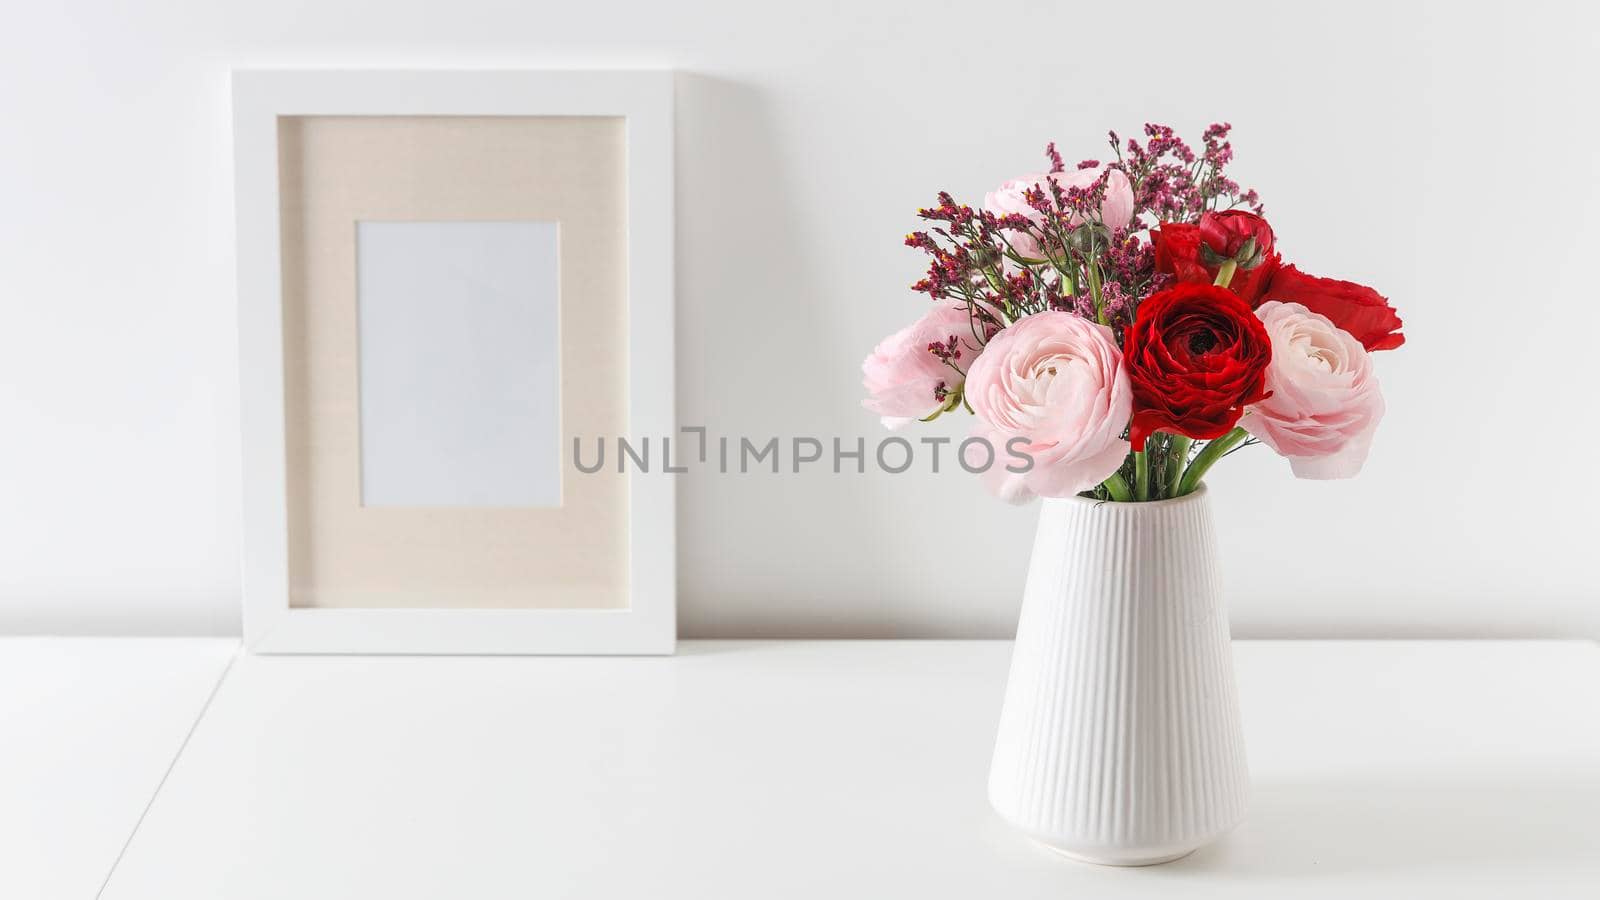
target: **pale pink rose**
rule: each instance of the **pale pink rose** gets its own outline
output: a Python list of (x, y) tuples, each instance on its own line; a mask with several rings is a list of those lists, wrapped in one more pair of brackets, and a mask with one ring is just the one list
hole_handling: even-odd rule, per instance
[[(1048, 191), (1046, 183), (1053, 179), (1064, 191), (1072, 187), (1087, 188), (1099, 178), (1104, 167), (1098, 166), (1086, 169), (1072, 170), (1051, 174), (1027, 175), (1007, 181), (986, 195), (984, 209), (999, 216), (1019, 213), (1037, 224), (1043, 220), (1043, 215), (1027, 204), (1025, 192), (1038, 186)], [(1126, 228), (1133, 218), (1134, 196), (1130, 182), (1121, 170), (1113, 170), (1107, 178), (1106, 195), (1100, 211), (1100, 221), (1111, 229)], [(1027, 258), (1043, 259), (1037, 240), (1029, 233), (1012, 231), (1006, 235), (1016, 251)], [(1069, 222), (1074, 226), (1081, 224), (1083, 218), (1075, 214)]]
[[(973, 435), (987, 439), (994, 449), (995, 462), (984, 475), (987, 486), (1003, 499), (1021, 503), (1035, 496), (1066, 497), (1095, 486), (1120, 468), (1130, 446), (1121, 436), (1131, 417), (1132, 392), (1112, 330), (1066, 312), (1049, 311), (1027, 316), (996, 334), (967, 374), (966, 397), (979, 421)], [(1032, 457), (1032, 470), (1018, 473), (1006, 469), (1023, 467), (1008, 451), (1008, 446)], [(1012, 437), (1027, 441), (1009, 446)]]
[[(884, 339), (863, 362), (863, 385), (869, 396), (863, 402), (864, 407), (882, 417), (883, 425), (896, 429), (913, 420), (927, 417), (942, 406), (940, 391), (953, 392), (963, 381), (963, 372), (978, 354), (968, 311), (962, 304), (942, 299), (919, 320)], [(948, 364), (929, 350), (930, 344), (946, 345), (953, 336), (956, 340), (958, 357)]]
[(1266, 373), (1265, 386), (1271, 396), (1249, 408), (1239, 424), (1249, 432), (1289, 460), (1295, 476), (1310, 479), (1349, 478), (1358, 473), (1368, 455), (1374, 432), (1386, 409), (1369, 355), (1359, 340), (1301, 304), (1269, 301), (1256, 310), (1271, 340), (1272, 358)]

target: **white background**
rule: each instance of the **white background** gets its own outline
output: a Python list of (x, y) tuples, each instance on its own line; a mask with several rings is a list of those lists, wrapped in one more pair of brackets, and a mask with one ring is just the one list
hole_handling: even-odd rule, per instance
[[(679, 419), (719, 434), (878, 436), (859, 404), (859, 360), (881, 336), (917, 315), (919, 256), (899, 243), (940, 187), (975, 201), (998, 180), (1038, 168), (1044, 141), (1056, 139), (1070, 160), (1103, 156), (1102, 134), (1165, 121), (1196, 137), (1215, 118), (1234, 122), (1238, 178), (1262, 191), (1284, 255), (1309, 271), (1376, 284), (1405, 315), (1408, 346), (1378, 358), (1389, 410), (1366, 473), (1351, 483), (1298, 483), (1264, 447), (1244, 452), (1213, 472), (1236, 635), (1600, 635), (1590, 512), (1600, 494), (1600, 429), (1595, 416), (1597, 189), (1597, 16), (1592, 6), (1517, 3), (1486, 14), (1462, 4), (1073, 4), (1038, 2), (758, 4), (736, 0), (570, 4), (511, 0), (289, 0), (252, 4), (200, 0), (4, 3), (0, 58), (0, 632), (237, 632), (238, 453), (227, 71), (248, 66), (667, 67), (678, 69)], [(1035, 512), (989, 501), (966, 475), (680, 475), (680, 615), (685, 636), (1004, 636), (1013, 625)]]

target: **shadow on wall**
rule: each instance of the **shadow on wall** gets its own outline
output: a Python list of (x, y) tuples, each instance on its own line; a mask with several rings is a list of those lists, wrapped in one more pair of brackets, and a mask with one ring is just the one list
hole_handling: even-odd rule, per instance
[[(824, 471), (793, 475), (787, 449), (781, 451), (781, 474), (718, 474), (716, 436), (729, 435), (736, 453), (740, 434), (756, 440), (815, 433), (825, 438), (825, 414), (840, 401), (818, 395), (818, 379), (835, 377), (830, 360), (801, 358), (831, 326), (818, 299), (827, 289), (819, 272), (827, 255), (826, 238), (794, 212), (805, 188), (804, 160), (793, 158), (761, 90), (734, 81), (680, 72), (676, 82), (677, 274), (677, 395), (679, 424), (709, 428), (709, 464), (678, 477), (679, 601), (680, 634), (687, 637), (779, 634), (821, 636), (805, 585), (793, 575), (825, 553), (832, 536), (806, 524), (834, 508), (851, 517), (889, 514), (852, 501), (852, 478), (829, 478)], [(839, 637), (891, 631), (892, 622), (869, 623), (856, 618), (839, 625)]]
[[(708, 427), (711, 462), (678, 476), (679, 634), (687, 638), (820, 638), (1011, 637), (1030, 540), (1012, 547), (1015, 559), (997, 564), (1002, 575), (982, 581), (1001, 603), (974, 603), (929, 561), (929, 546), (914, 540), (906, 521), (931, 522), (946, 511), (947, 494), (908, 490), (913, 478), (926, 487), (943, 478), (977, 502), (983, 492), (965, 472), (930, 475), (922, 462), (896, 483), (870, 459), (885, 433), (871, 415), (860, 409), (860, 363), (881, 333), (864, 337), (855, 310), (895, 285), (861, 282), (862, 273), (912, 272), (879, 263), (902, 250), (892, 233), (880, 245), (863, 245), (857, 196), (839, 170), (846, 160), (859, 162), (854, 189), (877, 178), (871, 167), (891, 164), (890, 148), (863, 145), (849, 115), (838, 116), (798, 86), (791, 92), (679, 71), (676, 82), (677, 308), (677, 414), (680, 425)], [(743, 435), (757, 443), (780, 438), (780, 470), (737, 474), (738, 438)], [(789, 440), (811, 435), (824, 444), (825, 461), (794, 472)], [(861, 437), (868, 456), (861, 474), (847, 461), (833, 473), (833, 439), (852, 450)], [(734, 472), (717, 472), (716, 436), (729, 436)], [(938, 431), (959, 441), (966, 429), (942, 422)], [(1031, 513), (1008, 526), (1031, 536)], [(1000, 519), (1010, 512), (997, 506), (983, 514)], [(907, 316), (917, 305), (907, 291)], [(911, 498), (916, 507), (885, 501)]]

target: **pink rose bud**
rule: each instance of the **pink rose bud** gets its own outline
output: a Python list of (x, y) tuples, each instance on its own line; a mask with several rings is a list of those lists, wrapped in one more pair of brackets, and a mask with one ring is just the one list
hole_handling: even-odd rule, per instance
[[(998, 216), (1018, 214), (1037, 224), (1044, 223), (1045, 216), (1026, 201), (1026, 191), (1040, 189), (1049, 197), (1049, 184), (1052, 180), (1065, 192), (1072, 188), (1088, 189), (1101, 175), (1104, 165), (1090, 168), (1046, 174), (1027, 175), (1007, 181), (986, 195), (984, 209)], [(1107, 178), (1105, 197), (1100, 209), (1100, 220), (1108, 229), (1126, 228), (1132, 220), (1134, 200), (1131, 184), (1123, 172), (1113, 169)], [(1013, 249), (1022, 256), (1034, 259), (1044, 259), (1043, 251), (1034, 236), (1025, 232), (1011, 231), (1006, 234)], [(1083, 216), (1074, 214), (1068, 222), (1073, 227), (1083, 223)]]
[(963, 304), (941, 299), (918, 321), (884, 339), (863, 363), (863, 385), (869, 396), (862, 402), (865, 408), (879, 415), (887, 428), (898, 428), (913, 420), (924, 418), (943, 408), (963, 382), (963, 374), (978, 354), (968, 311)]

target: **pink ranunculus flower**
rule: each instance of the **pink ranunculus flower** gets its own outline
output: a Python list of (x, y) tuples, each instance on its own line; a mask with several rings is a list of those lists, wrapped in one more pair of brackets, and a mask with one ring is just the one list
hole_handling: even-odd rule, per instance
[(1271, 340), (1272, 355), (1264, 383), (1271, 396), (1249, 407), (1240, 423), (1249, 432), (1289, 460), (1295, 477), (1314, 479), (1348, 478), (1357, 474), (1364, 463), (1385, 407), (1369, 354), (1355, 337), (1299, 303), (1268, 301), (1256, 310)]
[[(919, 320), (884, 339), (863, 362), (863, 385), (869, 396), (862, 402), (865, 408), (879, 415), (886, 427), (897, 428), (917, 419), (925, 418), (943, 406), (947, 396), (963, 383), (963, 373), (978, 353), (969, 314), (964, 304), (942, 299)], [(929, 349), (931, 344), (948, 345), (954, 337), (956, 355), (948, 363)]]
[[(1101, 176), (1104, 166), (1045, 174), (1027, 175), (1007, 181), (986, 195), (984, 209), (999, 216), (1019, 213), (1037, 224), (1043, 221), (1043, 215), (1029, 205), (1025, 198), (1025, 192), (1038, 186), (1048, 190), (1047, 183), (1053, 179), (1064, 191), (1070, 188), (1087, 188)], [(1115, 169), (1107, 176), (1106, 195), (1100, 211), (1100, 221), (1111, 229), (1126, 228), (1132, 220), (1134, 200), (1131, 184), (1123, 172)], [(1007, 234), (1012, 246), (1022, 256), (1042, 260), (1043, 254), (1036, 239), (1029, 233), (1012, 231)], [(1081, 224), (1083, 217), (1074, 215), (1069, 223), (1074, 226)]]
[[(1049, 311), (1027, 316), (996, 334), (967, 374), (966, 397), (979, 421), (973, 435), (989, 440), (996, 460), (984, 474), (985, 483), (1001, 498), (1018, 504), (1036, 496), (1066, 497), (1095, 486), (1120, 468), (1130, 446), (1122, 436), (1132, 413), (1132, 387), (1122, 364), (1122, 355), (1109, 328), (1061, 311)], [(1010, 449), (1032, 456), (1032, 469), (1014, 473), (1008, 468), (1023, 468)], [(1009, 444), (1013, 438), (1025, 438), (1025, 443)]]

